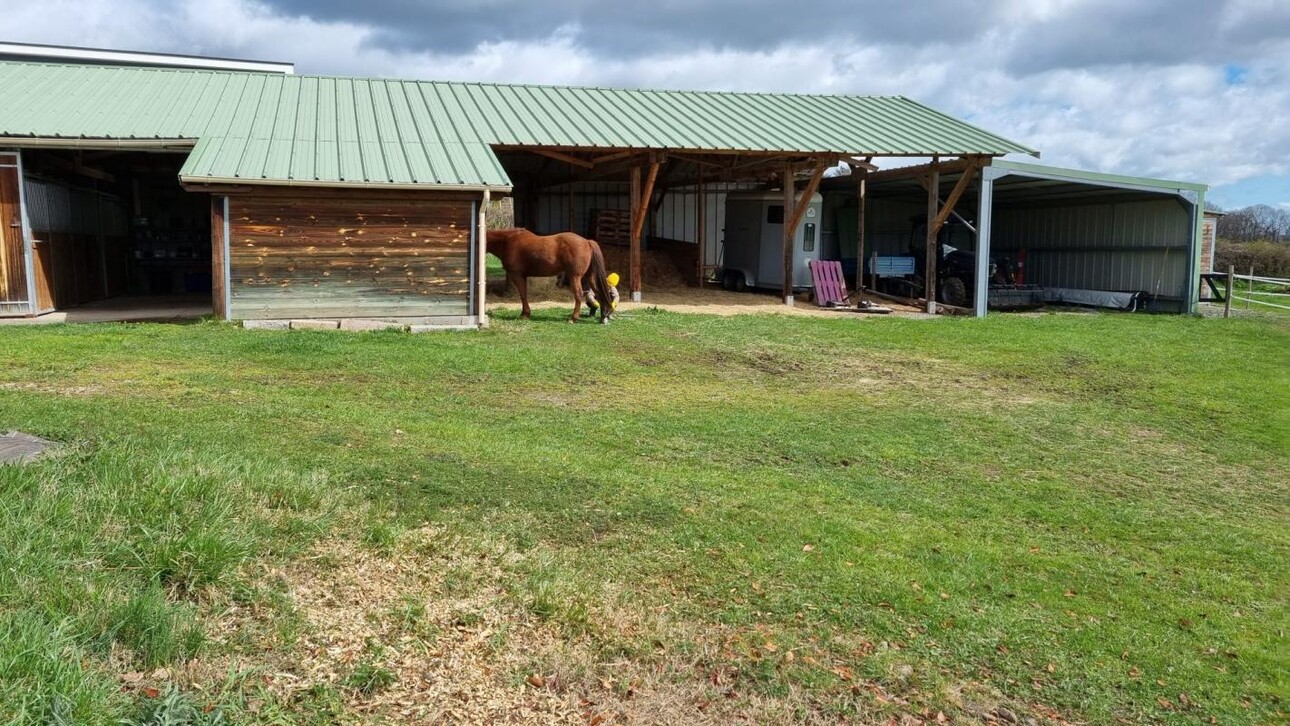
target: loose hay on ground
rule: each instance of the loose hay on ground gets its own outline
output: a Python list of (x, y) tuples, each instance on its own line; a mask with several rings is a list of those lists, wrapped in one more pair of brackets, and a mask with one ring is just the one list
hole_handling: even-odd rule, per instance
[[(229, 673), (259, 670), (267, 700), (289, 711), (305, 694), (322, 687), (342, 692), (347, 718), (361, 722), (552, 724), (682, 723), (703, 724), (780, 721), (838, 723), (837, 715), (827, 716), (796, 687), (775, 698), (744, 688), (735, 669), (711, 666), (741, 637), (712, 625), (701, 628), (672, 620), (665, 608), (650, 610), (598, 604), (591, 616), (593, 630), (607, 637), (636, 640), (647, 654), (628, 658), (597, 648), (594, 637), (567, 633), (556, 617), (540, 618), (519, 600), (516, 575), (535, 558), (493, 543), (464, 542), (440, 528), (427, 527), (404, 534), (397, 546), (382, 553), (343, 539), (322, 542), (296, 564), (267, 578), (280, 578), (304, 627), (295, 643), (265, 641), (237, 653), (238, 632), (279, 614), (266, 609), (226, 608), (209, 635), (231, 654), (193, 665), (176, 678), (189, 689), (204, 691)], [(360, 667), (390, 672), (390, 684), (367, 691), (354, 687), (351, 676)], [(853, 711), (864, 712), (858, 692), (843, 690)], [(666, 642), (688, 644), (685, 654), (667, 652)], [(410, 603), (418, 624), (410, 628), (406, 614)], [(467, 572), (471, 584), (463, 587), (455, 575)]]

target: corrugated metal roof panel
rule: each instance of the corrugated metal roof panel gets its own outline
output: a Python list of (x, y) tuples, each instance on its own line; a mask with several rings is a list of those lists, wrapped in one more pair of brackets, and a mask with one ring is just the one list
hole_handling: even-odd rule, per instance
[(315, 76), (285, 76), (221, 71), (0, 62), (0, 88), (6, 88), (6, 101), (0, 108), (0, 137), (64, 137), (94, 139), (200, 139), (184, 167), (185, 180), (241, 179), (283, 183), (343, 183), (509, 187), (510, 183), (491, 146), (533, 146), (751, 152), (932, 155), (1034, 153), (1027, 148), (905, 98), (630, 90), (381, 80)]

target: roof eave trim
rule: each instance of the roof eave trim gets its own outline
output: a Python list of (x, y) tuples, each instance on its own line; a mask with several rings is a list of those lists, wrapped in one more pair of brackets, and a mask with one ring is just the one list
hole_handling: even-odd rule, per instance
[(106, 150), (129, 149), (152, 150), (190, 150), (197, 144), (197, 139), (189, 138), (165, 138), (143, 139), (43, 137), (25, 136), (0, 136), (0, 147), (13, 148), (65, 148)]
[(998, 176), (1010, 175), (1131, 190), (1161, 193), (1177, 193), (1185, 191), (1200, 192), (1208, 191), (1208, 185), (1192, 182), (1145, 177), (1138, 177), (1057, 167), (1052, 167), (1000, 160), (992, 163), (991, 167)]
[(500, 193), (510, 193), (514, 188), (508, 185), (478, 184), (401, 183), (397, 182), (347, 181), (260, 179), (251, 179), (240, 177), (197, 176), (181, 174), (179, 178), (181, 184), (202, 185), (240, 185), (315, 188), (381, 189), (392, 190), (443, 191), (462, 191)]

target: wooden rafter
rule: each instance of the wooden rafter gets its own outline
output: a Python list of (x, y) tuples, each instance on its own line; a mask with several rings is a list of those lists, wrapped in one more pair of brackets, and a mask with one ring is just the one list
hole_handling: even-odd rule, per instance
[(821, 163), (814, 168), (805, 188), (802, 194), (802, 198), (795, 203), (789, 226), (793, 231), (800, 224), (810, 203), (810, 199), (817, 191), (824, 173), (830, 165)]
[(934, 168), (938, 171), (944, 173), (951, 173), (965, 170), (970, 166), (987, 164), (990, 157), (965, 157), (959, 159), (920, 165), (881, 170), (869, 174), (868, 179), (876, 183), (886, 182), (901, 179), (924, 177)]
[(40, 158), (40, 163), (54, 167), (65, 172), (101, 181), (116, 183), (116, 175), (95, 167), (84, 164), (80, 158), (67, 159), (57, 156), (49, 155)]
[(935, 232), (938, 233), (954, 209), (956, 205), (976, 175), (977, 166), (969, 166), (963, 173), (932, 222)]
[(596, 167), (569, 181), (590, 181), (610, 176), (614, 176), (646, 164), (652, 158), (662, 159), (664, 157), (644, 153), (610, 162), (596, 165)]
[(597, 165), (627, 158), (637, 155), (640, 152), (636, 150), (624, 150), (595, 157), (590, 160), (593, 165)]
[(661, 162), (652, 161), (648, 168), (639, 198), (636, 202), (631, 229), (632, 238), (637, 241), (643, 229), (645, 217), (649, 210), (655, 184), (657, 180)]
[(697, 165), (723, 169), (729, 168), (729, 164), (710, 160), (695, 155), (681, 154), (673, 154), (672, 156), (679, 159), (693, 163)]
[(932, 223), (938, 212), (939, 169), (934, 162), (925, 182), (925, 186), (927, 190), (927, 229), (925, 255), (925, 289), (926, 313), (931, 314), (936, 314), (936, 278), (938, 255), (937, 235), (940, 230), (934, 228)]
[(654, 198), (650, 200), (652, 210), (657, 211), (661, 206), (667, 193), (672, 186), (676, 178), (676, 173), (679, 165), (674, 163), (674, 159), (669, 158), (660, 173), (658, 181), (656, 184), (657, 190), (654, 194)]
[(594, 168), (595, 163), (563, 152), (540, 148), (534, 148), (529, 150), (535, 154), (583, 168), (590, 169)]

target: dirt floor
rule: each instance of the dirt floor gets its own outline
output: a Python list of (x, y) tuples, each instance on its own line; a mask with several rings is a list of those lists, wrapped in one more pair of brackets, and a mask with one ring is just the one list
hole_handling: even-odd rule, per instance
[[(674, 312), (725, 316), (747, 314), (781, 314), (866, 319), (886, 316), (842, 310), (820, 308), (809, 300), (809, 294), (799, 295), (794, 306), (785, 306), (775, 292), (730, 292), (715, 286), (693, 287), (683, 285), (669, 286), (644, 286), (641, 303), (631, 303), (625, 284), (620, 284), (620, 292), (624, 295), (617, 311), (622, 314), (628, 314), (635, 309), (656, 308)], [(556, 287), (553, 278), (530, 279), (530, 304), (534, 309), (572, 308), (572, 297), (569, 289)], [(490, 310), (516, 308), (520, 303), (518, 295), (501, 280), (491, 281), (487, 292)], [(876, 298), (867, 298), (873, 303), (892, 310), (891, 315), (929, 317), (916, 308)]]
[(0, 325), (63, 323), (88, 323), (97, 322), (193, 320), (212, 313), (211, 299), (206, 295), (167, 296), (124, 296), (96, 301), (32, 317), (0, 318)]

